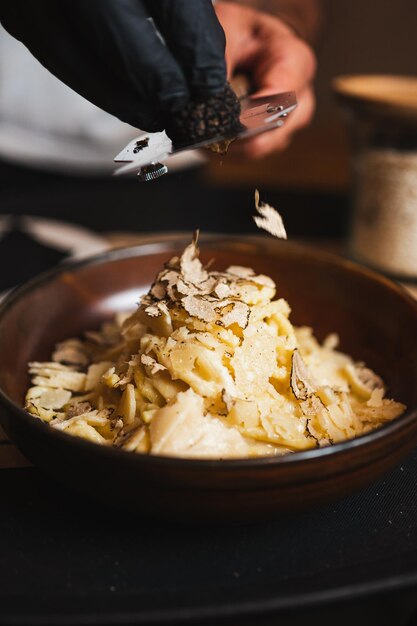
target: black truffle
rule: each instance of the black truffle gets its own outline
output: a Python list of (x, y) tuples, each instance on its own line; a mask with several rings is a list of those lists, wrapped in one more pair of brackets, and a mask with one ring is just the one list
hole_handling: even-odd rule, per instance
[(241, 109), (239, 100), (228, 83), (222, 92), (204, 99), (192, 100), (180, 111), (171, 117), (167, 125), (166, 132), (176, 147), (196, 143), (220, 136), (231, 137), (239, 132), (242, 128), (239, 118)]

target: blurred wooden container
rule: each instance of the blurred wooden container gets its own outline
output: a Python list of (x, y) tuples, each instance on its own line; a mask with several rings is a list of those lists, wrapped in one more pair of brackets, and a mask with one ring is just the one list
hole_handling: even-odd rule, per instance
[(346, 115), (352, 141), (353, 189), (352, 197), (353, 213), (349, 243), (350, 252), (353, 257), (386, 273), (396, 277), (417, 280), (417, 77), (378, 75), (350, 75), (336, 78), (333, 82), (333, 88)]

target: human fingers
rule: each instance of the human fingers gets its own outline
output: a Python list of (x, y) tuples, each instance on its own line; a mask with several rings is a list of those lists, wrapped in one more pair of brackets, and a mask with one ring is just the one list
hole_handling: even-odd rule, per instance
[(251, 55), (246, 56), (245, 65), (251, 74), (254, 97), (260, 97), (283, 91), (302, 91), (304, 87), (312, 82), (316, 69), (316, 60), (313, 51), (307, 44), (297, 37), (291, 35), (274, 39), (270, 36), (262, 43), (258, 38), (256, 44), (252, 48)]

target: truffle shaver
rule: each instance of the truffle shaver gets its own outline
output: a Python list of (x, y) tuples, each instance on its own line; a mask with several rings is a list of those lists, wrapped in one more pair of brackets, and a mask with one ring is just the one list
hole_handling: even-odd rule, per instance
[(145, 133), (129, 142), (113, 161), (124, 164), (113, 172), (117, 175), (137, 173), (140, 180), (147, 181), (154, 180), (169, 171), (166, 163), (174, 155), (184, 151), (198, 149), (212, 145), (251, 137), (256, 135), (283, 126), (286, 117), (296, 108), (297, 104), (295, 92), (284, 92), (279, 94), (258, 98), (247, 96), (241, 99), (240, 129), (237, 134), (229, 135), (220, 134), (198, 142), (175, 145), (164, 131), (153, 133)]

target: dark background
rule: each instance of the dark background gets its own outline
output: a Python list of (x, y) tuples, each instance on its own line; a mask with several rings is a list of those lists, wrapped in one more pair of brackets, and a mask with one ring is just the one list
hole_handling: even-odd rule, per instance
[[(417, 456), (416, 452), (382, 481), (359, 494), (312, 512), (252, 526), (174, 526), (170, 522), (142, 520), (78, 497), (32, 468), (0, 470), (0, 624), (116, 624), (161, 622), (163, 616), (195, 625), (197, 618), (183, 610), (211, 604), (218, 616), (209, 615), (204, 623), (257, 624), (304, 624), (308, 621), (321, 624), (416, 625), (417, 535)], [(348, 239), (351, 201), (349, 137), (346, 123), (333, 98), (330, 79), (340, 74), (356, 72), (416, 73), (416, 0), (328, 0), (325, 29), (318, 49), (319, 69), (317, 80), (318, 109), (313, 125), (298, 134), (288, 152), (253, 162), (241, 163), (228, 158), (214, 159), (206, 166), (170, 174), (157, 182), (142, 186), (135, 180), (50, 172), (0, 160), (0, 213), (14, 215), (14, 228), (0, 242), (0, 290), (9, 288), (63, 259), (64, 253), (31, 240), (19, 230), (19, 215), (40, 215), (82, 224), (97, 232), (134, 236), (143, 232), (199, 229), (220, 232), (253, 232), (253, 192), (257, 186), (263, 198), (281, 211), (291, 239), (306, 239), (318, 247), (330, 240), (343, 250)], [(274, 612), (285, 602), (292, 604), (292, 611)], [(247, 601), (258, 602), (257, 608), (245, 605)], [(75, 618), (82, 612), (88, 617)]]

